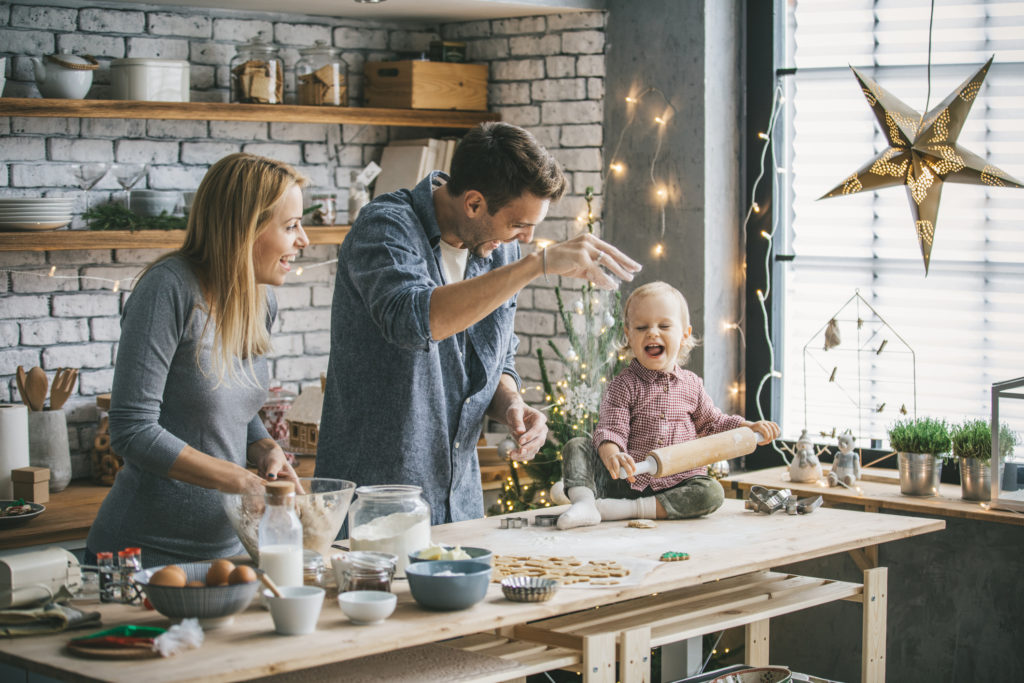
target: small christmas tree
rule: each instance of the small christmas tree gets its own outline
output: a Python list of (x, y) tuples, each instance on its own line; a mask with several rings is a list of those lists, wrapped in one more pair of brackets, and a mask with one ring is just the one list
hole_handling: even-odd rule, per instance
[[(571, 439), (580, 436), (591, 438), (597, 421), (599, 406), (608, 382), (621, 368), (623, 360), (619, 353), (621, 297), (619, 293), (600, 290), (587, 281), (580, 290), (580, 298), (573, 303), (571, 310), (566, 309), (561, 286), (554, 287), (558, 310), (570, 347), (564, 352), (550, 339), (548, 345), (565, 370), (564, 378), (553, 384), (550, 379), (543, 351), (538, 347), (537, 353), (545, 404), (548, 415), (548, 438), (533, 461), (511, 461), (503, 492), (491, 512), (496, 514), (535, 509), (552, 505), (547, 494), (551, 486), (562, 479), (562, 446)], [(585, 194), (587, 205), (587, 231), (593, 235), (594, 219), (592, 211), (593, 187), (587, 187)], [(519, 477), (523, 471), (532, 483), (522, 483)]]

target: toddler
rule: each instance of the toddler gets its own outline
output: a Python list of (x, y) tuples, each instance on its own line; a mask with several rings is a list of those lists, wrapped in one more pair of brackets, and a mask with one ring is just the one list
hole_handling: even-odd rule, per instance
[[(707, 515), (719, 508), (725, 498), (721, 484), (707, 475), (705, 467), (655, 479), (649, 474), (635, 475), (635, 467), (651, 450), (744, 426), (760, 432), (762, 446), (779, 437), (779, 427), (771, 421), (749, 422), (740, 416), (723, 414), (712, 402), (697, 374), (681, 368), (695, 344), (687, 304), (681, 293), (665, 282), (653, 282), (637, 288), (627, 299), (623, 316), (630, 363), (609, 385), (600, 407), (599, 422), (592, 441), (584, 437), (574, 438), (563, 447), (563, 477), (566, 495), (573, 505), (557, 519), (561, 529), (595, 525), (602, 521), (638, 518), (682, 519)], [(627, 479), (619, 479), (620, 468), (627, 473)]]

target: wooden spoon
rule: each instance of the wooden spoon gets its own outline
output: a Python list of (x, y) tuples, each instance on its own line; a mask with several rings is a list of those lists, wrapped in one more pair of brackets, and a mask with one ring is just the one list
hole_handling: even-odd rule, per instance
[(44, 408), (49, 381), (45, 371), (38, 367), (32, 367), (27, 374), (25, 384), (26, 393), (31, 411), (42, 411)]
[(16, 372), (16, 378), (19, 394), (23, 402), (31, 409), (31, 405), (26, 392), (26, 375), (23, 366), (18, 365)]
[(73, 391), (78, 374), (78, 369), (70, 368), (60, 368), (55, 375), (50, 391), (50, 411), (60, 410)]
[(257, 573), (260, 579), (267, 588), (272, 592), (275, 597), (281, 598), (283, 596), (276, 584), (268, 574), (263, 569), (258, 569)]

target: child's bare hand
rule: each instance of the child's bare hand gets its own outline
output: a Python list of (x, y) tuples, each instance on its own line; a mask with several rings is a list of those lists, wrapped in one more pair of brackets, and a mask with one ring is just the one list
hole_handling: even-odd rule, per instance
[(765, 420), (755, 422), (747, 422), (743, 425), (759, 433), (763, 438), (757, 445), (767, 445), (779, 437), (781, 432), (779, 426), (773, 422)]
[(636, 465), (632, 457), (626, 453), (619, 451), (609, 452), (599, 452), (602, 461), (613, 479), (620, 479), (620, 469), (625, 469), (626, 474), (626, 478), (630, 483), (634, 482)]

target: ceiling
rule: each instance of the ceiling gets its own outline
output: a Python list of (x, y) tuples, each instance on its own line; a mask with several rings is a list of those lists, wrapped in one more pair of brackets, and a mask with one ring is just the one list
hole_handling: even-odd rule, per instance
[[(605, 9), (606, 0), (383, 0), (377, 3), (356, 2), (356, 0), (291, 0), (285, 4), (287, 13), (294, 13), (388, 21), (412, 21), (451, 22), (539, 15), (582, 10)], [(279, 0), (159, 0), (159, 4), (251, 11), (283, 12), (283, 3)], [(136, 5), (137, 0), (122, 0)]]

